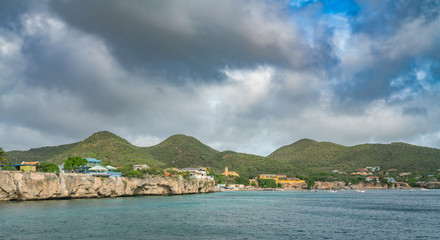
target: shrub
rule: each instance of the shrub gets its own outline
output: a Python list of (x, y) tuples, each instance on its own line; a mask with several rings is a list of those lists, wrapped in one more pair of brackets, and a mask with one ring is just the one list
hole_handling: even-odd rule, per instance
[(270, 179), (258, 179), (258, 185), (262, 188), (276, 188), (277, 186), (276, 182), (274, 180)]
[(242, 177), (236, 177), (235, 179), (235, 183), (238, 184), (244, 184), (245, 186), (249, 186), (250, 183), (248, 178), (246, 177), (240, 176)]
[(40, 166), (37, 166), (37, 171), (42, 172), (49, 172), (56, 173), (60, 172), (60, 170), (58, 166), (56, 164), (52, 163), (41, 163)]
[(146, 170), (146, 173), (150, 174), (148, 175), (157, 176), (164, 176), (164, 170), (161, 168), (150, 168)]

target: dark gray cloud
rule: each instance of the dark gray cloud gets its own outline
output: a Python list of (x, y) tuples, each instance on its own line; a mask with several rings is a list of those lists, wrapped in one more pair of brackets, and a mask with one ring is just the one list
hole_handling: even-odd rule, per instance
[(435, 103), (439, 102), (440, 22), (436, 1), (427, 1), (416, 6), (411, 2), (359, 1), (359, 12), (328, 11), (318, 0), (290, 12), (287, 2), (251, 1), (160, 1), (154, 2), (132, 1), (62, 1), (1, 3), (0, 44), (0, 113), (0, 145), (9, 150), (67, 143), (81, 140), (96, 131), (109, 130), (138, 145), (151, 145), (173, 134), (181, 133), (191, 135), (220, 150), (228, 149), (266, 155), (278, 147), (305, 137), (350, 145), (366, 142), (406, 141), (435, 147), (440, 140), (440, 111)]
[(221, 70), (224, 66), (243, 68), (252, 68), (262, 64), (272, 64), (290, 68), (303, 68), (315, 60), (310, 57), (313, 50), (299, 37), (294, 25), (287, 24), (288, 16), (273, 3), (269, 5), (261, 1), (248, 2), (226, 1), (219, 1), (215, 3), (195, 0), (187, 2), (175, 1), (146, 2), (130, 1), (115, 1), (54, 1), (50, 3), (51, 9), (64, 19), (69, 24), (81, 30), (100, 37), (109, 44), (121, 63), (131, 71), (143, 71), (161, 76), (166, 75), (168, 80), (184, 83), (187, 79), (204, 81), (219, 80), (224, 79)]

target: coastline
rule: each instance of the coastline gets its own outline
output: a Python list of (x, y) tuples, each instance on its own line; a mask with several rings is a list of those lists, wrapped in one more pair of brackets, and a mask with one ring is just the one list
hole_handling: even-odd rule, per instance
[(299, 185), (295, 187), (271, 188), (258, 188), (254, 187), (238, 188), (231, 188), (227, 189), (221, 188), (220, 190), (217, 186), (215, 189), (216, 192), (233, 191), (310, 191), (308, 190), (315, 191), (338, 190), (386, 190), (409, 189), (440, 189), (440, 182), (433, 182), (421, 184), (415, 187), (410, 187), (407, 183), (403, 182), (397, 182), (396, 187), (387, 185), (368, 183), (350, 184), (346, 185), (345, 182), (321, 182), (317, 181), (314, 186), (310, 189), (305, 185)]
[(181, 195), (186, 194), (194, 194), (214, 192), (214, 181), (206, 179), (185, 179), (181, 176), (177, 177), (147, 177), (144, 179), (121, 177), (107, 177), (109, 178), (95, 177), (87, 174), (69, 173), (60, 173), (62, 174), (33, 172), (29, 173), (14, 171), (0, 171), (0, 201), (5, 201), (44, 200), (68, 199), (87, 198), (105, 198), (135, 196)]

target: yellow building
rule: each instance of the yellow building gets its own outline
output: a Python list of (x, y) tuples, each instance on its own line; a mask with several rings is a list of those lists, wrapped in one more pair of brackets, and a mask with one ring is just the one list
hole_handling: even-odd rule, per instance
[(277, 184), (279, 183), (283, 184), (284, 183), (305, 183), (305, 180), (301, 180), (297, 178), (289, 178), (285, 175), (266, 174), (262, 174), (258, 177), (261, 179), (270, 179), (274, 180)]
[(36, 172), (36, 169), (39, 164), (38, 160), (37, 162), (22, 162), (20, 167), (20, 171), (27, 172)]
[(228, 176), (234, 176), (239, 177), (239, 174), (234, 171), (228, 171), (228, 167), (226, 165), (225, 169), (225, 173), (224, 171), (221, 175)]

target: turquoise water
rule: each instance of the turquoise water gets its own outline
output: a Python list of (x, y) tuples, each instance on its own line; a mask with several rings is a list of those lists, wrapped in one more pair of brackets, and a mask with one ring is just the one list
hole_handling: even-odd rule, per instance
[(229, 192), (195, 195), (160, 197), (142, 197), (103, 199), (61, 200), (20, 202), (0, 202), (0, 239), (360, 239), (364, 238), (375, 239), (440, 239), (440, 190), (421, 191), (383, 190), (371, 190), (363, 194), (352, 191), (344, 191), (336, 193), (287, 191), (277, 192)]

